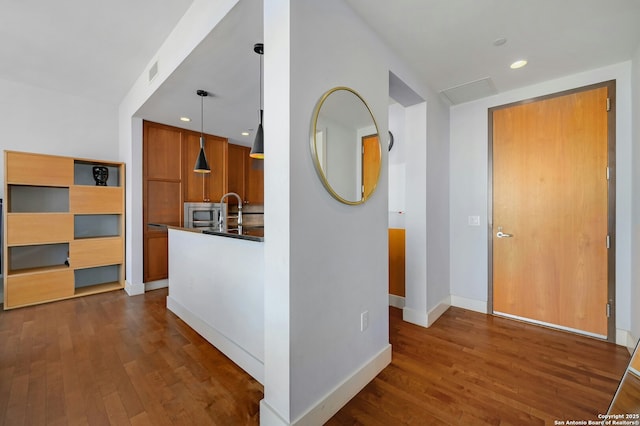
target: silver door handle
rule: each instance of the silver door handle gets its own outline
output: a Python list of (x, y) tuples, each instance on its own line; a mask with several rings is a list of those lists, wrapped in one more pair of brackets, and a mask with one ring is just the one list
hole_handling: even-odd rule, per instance
[(498, 228), (498, 231), (496, 235), (499, 238), (509, 238), (513, 237), (513, 234), (504, 233), (502, 232), (502, 228), (500, 225)]

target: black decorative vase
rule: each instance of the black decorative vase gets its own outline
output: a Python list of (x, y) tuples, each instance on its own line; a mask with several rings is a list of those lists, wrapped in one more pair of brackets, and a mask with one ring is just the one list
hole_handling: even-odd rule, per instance
[(109, 171), (107, 167), (103, 166), (94, 166), (93, 169), (93, 177), (96, 183), (96, 186), (107, 186), (107, 182), (109, 175)]

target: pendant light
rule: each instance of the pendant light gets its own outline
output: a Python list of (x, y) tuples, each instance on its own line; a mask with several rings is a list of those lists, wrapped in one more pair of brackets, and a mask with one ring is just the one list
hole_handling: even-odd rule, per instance
[(258, 43), (254, 45), (254, 52), (260, 55), (260, 103), (259, 124), (251, 151), (250, 152), (250, 157), (257, 159), (264, 159), (263, 128), (262, 122), (263, 120), (262, 97), (262, 56), (264, 52), (264, 47), (262, 43)]
[(210, 168), (208, 164), (204, 149), (204, 142), (205, 144), (203, 129), (203, 101), (204, 97), (208, 96), (208, 92), (203, 90), (197, 90), (197, 95), (201, 97), (201, 125), (200, 148), (199, 152), (194, 168), (194, 172), (203, 174), (211, 172)]

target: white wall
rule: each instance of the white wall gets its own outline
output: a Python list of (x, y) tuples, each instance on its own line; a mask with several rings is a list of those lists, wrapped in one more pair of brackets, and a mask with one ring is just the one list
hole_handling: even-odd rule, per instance
[[(390, 177), (404, 176), (404, 211), (403, 220), (394, 220), (392, 215), (390, 222), (403, 223), (406, 230), (406, 267), (404, 320), (424, 326), (430, 326), (450, 303), (449, 266), (449, 107), (436, 92), (426, 85), (399, 59), (388, 53), (389, 68), (393, 74), (425, 101), (405, 108), (393, 105), (390, 123), (401, 130), (398, 140), (399, 158), (394, 155), (395, 146), (390, 154)], [(393, 193), (390, 198), (394, 200), (399, 198)]]
[[(405, 148), (407, 144), (405, 134), (405, 108), (398, 103), (393, 103), (389, 108), (389, 130), (393, 133), (395, 142), (392, 150), (388, 152), (388, 157), (389, 169), (388, 173), (389, 179), (389, 228), (405, 228), (404, 215), (406, 208), (406, 171)], [(383, 142), (383, 149), (386, 147)], [(381, 140), (386, 140), (383, 136)]]
[[(488, 108), (512, 102), (553, 93), (613, 79), (617, 79), (616, 132), (617, 165), (616, 212), (617, 227), (616, 256), (616, 269), (617, 329), (630, 330), (631, 268), (631, 215), (632, 185), (631, 97), (630, 61), (594, 70), (585, 72), (531, 86), (453, 107), (451, 111), (451, 149), (450, 153), (451, 213), (450, 217), (451, 241), (451, 297), (459, 297), (477, 306), (486, 306), (488, 295), (488, 191)], [(482, 227), (467, 226), (469, 215), (480, 215)]]
[(427, 312), (432, 314), (429, 318), (429, 325), (438, 317), (448, 305), (450, 298), (450, 235), (449, 231), (450, 211), (450, 140), (449, 123), (450, 115), (449, 106), (444, 103), (438, 94), (433, 93), (427, 98), (427, 135), (426, 170), (427, 212), (426, 221), (427, 243)]
[[(633, 266), (632, 274), (631, 309), (631, 325), (630, 330), (633, 338), (640, 339), (640, 240), (640, 45), (634, 54), (632, 65), (632, 100), (633, 122), (632, 136), (633, 156), (632, 199), (633, 197), (632, 250), (632, 255), (631, 262)], [(632, 341), (627, 344), (631, 345)]]
[[(311, 119), (315, 105), (324, 92), (336, 86), (348, 86), (357, 91), (369, 104), (382, 134), (387, 133), (388, 69), (380, 57), (381, 46), (374, 35), (341, 0), (265, 0), (265, 55), (264, 59), (265, 99), (265, 300), (265, 394), (261, 406), (261, 424), (288, 424), (300, 421), (306, 424), (320, 424), (349, 398), (355, 389), (350, 386), (365, 376), (367, 382), (391, 359), (388, 343), (387, 154), (383, 149), (383, 165), (377, 190), (365, 204), (357, 206), (344, 205), (332, 198), (316, 175), (308, 144)], [(360, 316), (363, 311), (369, 312), (369, 326), (364, 332), (360, 332)], [(374, 370), (362, 372), (380, 359), (385, 362)]]
[[(117, 106), (69, 95), (19, 83), (0, 79), (0, 149), (107, 160), (118, 161), (117, 122)], [(4, 197), (4, 172), (0, 176), (0, 198)], [(0, 159), (0, 170), (4, 170), (4, 155)]]

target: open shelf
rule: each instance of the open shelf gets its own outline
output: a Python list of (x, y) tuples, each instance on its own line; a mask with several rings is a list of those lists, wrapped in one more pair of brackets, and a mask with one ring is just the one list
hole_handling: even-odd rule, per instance
[(79, 160), (74, 160), (74, 185), (85, 185), (96, 186), (96, 182), (93, 175), (93, 166), (99, 166), (106, 167), (108, 171), (108, 178), (105, 186), (120, 186), (120, 167), (117, 165), (108, 163)]
[(74, 296), (83, 296), (92, 294), (96, 294), (106, 292), (122, 289), (124, 287), (118, 282), (109, 282), (111, 283), (106, 283), (90, 286), (81, 287), (75, 289)]
[(10, 213), (36, 213), (69, 212), (69, 187), (63, 187), (44, 186), (22, 185), (8, 185), (9, 189), (7, 211)]
[(81, 269), (76, 269), (74, 272), (74, 286), (77, 292), (79, 288), (81, 288), (107, 284), (119, 281), (120, 275), (120, 265), (115, 264), (105, 266), (93, 267)]
[(33, 267), (14, 270), (8, 270), (7, 273), (8, 276), (18, 276), (31, 275), (43, 273), (60, 270), (67, 270), (70, 268), (65, 265), (55, 265), (53, 266)]
[(103, 237), (112, 237), (120, 235), (121, 223), (120, 225), (121, 216), (114, 214), (83, 214), (83, 215), (74, 215), (74, 238), (77, 239)]
[(46, 270), (59, 267), (62, 268), (68, 268), (65, 264), (69, 251), (69, 243), (60, 243), (56, 244), (44, 244), (25, 246), (14, 246), (8, 248), (7, 263), (8, 275), (17, 274), (30, 273), (35, 271)]

